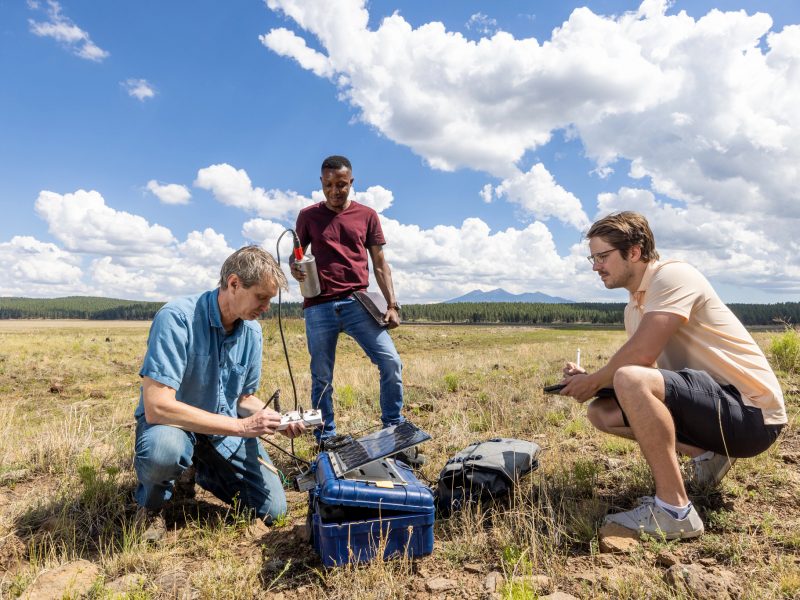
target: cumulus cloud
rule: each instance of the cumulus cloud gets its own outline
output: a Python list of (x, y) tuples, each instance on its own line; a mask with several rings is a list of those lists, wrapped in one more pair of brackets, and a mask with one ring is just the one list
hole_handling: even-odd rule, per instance
[(166, 204), (179, 205), (188, 204), (192, 194), (186, 186), (178, 184), (162, 184), (155, 180), (150, 180), (145, 187), (158, 198), (162, 202)]
[[(800, 112), (795, 108), (800, 102), (800, 26), (792, 25), (774, 33), (769, 14), (713, 11), (697, 20), (682, 11), (669, 15), (670, 1), (646, 0), (637, 10), (616, 16), (599, 15), (580, 7), (547, 40), (517, 39), (502, 31), (474, 42), (434, 21), (414, 28), (398, 12), (386, 18), (374, 29), (369, 29), (365, 0), (351, 0), (340, 6), (340, 19), (330, 20), (328, 4), (322, 0), (267, 0), (268, 7), (291, 18), (299, 30), (294, 37), (313, 36), (321, 46), (314, 59), (327, 67), (323, 70), (310, 64), (303, 51), (277, 45), (270, 33), (261, 40), (272, 51), (296, 60), (301, 67), (330, 79), (364, 122), (425, 158), (433, 168), (449, 170), (468, 166), (504, 180), (508, 191), (527, 178), (518, 165), (525, 154), (547, 143), (555, 131), (566, 130), (579, 137), (600, 178), (609, 176), (622, 160), (630, 164), (629, 174), (660, 195), (711, 209), (715, 215), (759, 213), (800, 217)], [(523, 206), (541, 206), (535, 198), (520, 199), (509, 193), (504, 197)]]
[(70, 19), (63, 14), (60, 3), (54, 0), (48, 0), (44, 9), (39, 2), (29, 2), (28, 7), (34, 10), (43, 10), (48, 18), (43, 21), (37, 21), (33, 19), (29, 19), (30, 30), (35, 36), (52, 38), (81, 58), (96, 62), (100, 62), (109, 56), (109, 52), (102, 49), (92, 42), (88, 33), (79, 27)]
[(120, 83), (120, 84), (130, 96), (142, 101), (149, 99), (154, 98), (156, 94), (155, 88), (145, 79), (138, 79), (130, 78)]
[(380, 218), (388, 242), (383, 251), (391, 265), (396, 288), (406, 302), (424, 302), (445, 300), (475, 289), (491, 289), (500, 286), (514, 293), (537, 290), (554, 295), (585, 298), (592, 295), (591, 289), (601, 291), (590, 270), (586, 268), (583, 249), (577, 244), (565, 258), (559, 255), (549, 229), (542, 223), (537, 221), (522, 229), (510, 228), (500, 231), (492, 232), (487, 224), (479, 218), (468, 218), (459, 226), (440, 225), (426, 230), (415, 225), (406, 225), (385, 217)]
[(122, 211), (118, 211), (106, 205), (103, 196), (97, 191), (79, 190), (73, 193), (64, 194), (48, 191), (41, 191), (35, 203), (35, 209), (38, 215), (48, 223), (49, 232), (64, 245), (66, 249), (73, 251), (104, 254), (147, 254), (174, 243), (174, 238), (168, 229), (157, 224), (150, 225), (143, 217)]
[(719, 215), (711, 207), (689, 204), (660, 202), (650, 190), (623, 187), (615, 193), (600, 194), (597, 218), (616, 211), (634, 209), (646, 216), (654, 233), (661, 258), (677, 258), (695, 265), (707, 276), (719, 282), (746, 288), (750, 287), (779, 293), (800, 294), (800, 245), (795, 241), (785, 244), (782, 239), (792, 239), (800, 224), (798, 219), (782, 219), (757, 213), (746, 215)]
[(64, 293), (74, 293), (84, 288), (81, 282), (82, 272), (79, 258), (61, 249), (54, 244), (43, 242), (29, 236), (15, 236), (8, 242), (0, 242), (0, 296), (32, 296), (36, 297)]
[[(504, 180), (501, 184), (494, 188), (494, 194), (498, 197), (507, 197), (510, 201), (519, 205), (527, 213), (538, 219), (545, 219), (554, 217), (580, 230), (588, 227), (590, 223), (578, 198), (556, 183), (553, 177), (541, 162), (532, 166), (528, 173), (522, 173), (512, 178)], [(481, 193), (487, 194), (486, 186)]]
[(249, 176), (244, 169), (237, 169), (226, 163), (212, 165), (199, 170), (194, 185), (202, 189), (209, 190), (220, 203), (232, 206), (265, 218), (282, 219), (295, 216), (301, 209), (313, 201), (292, 191), (268, 190), (258, 187), (254, 188)]

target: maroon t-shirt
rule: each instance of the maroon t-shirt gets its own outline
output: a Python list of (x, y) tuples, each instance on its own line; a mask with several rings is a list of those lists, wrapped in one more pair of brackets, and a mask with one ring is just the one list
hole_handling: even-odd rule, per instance
[(347, 209), (338, 214), (326, 207), (324, 202), (302, 209), (298, 215), (295, 230), (303, 247), (311, 246), (311, 252), (315, 258), (320, 281), (321, 294), (313, 298), (304, 299), (304, 308), (346, 296), (352, 292), (367, 289), (369, 281), (368, 247), (386, 244), (377, 212), (352, 200)]

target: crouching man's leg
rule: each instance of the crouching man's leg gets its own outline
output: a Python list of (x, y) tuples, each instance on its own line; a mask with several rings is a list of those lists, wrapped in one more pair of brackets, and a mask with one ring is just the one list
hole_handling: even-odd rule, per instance
[(152, 511), (158, 511), (172, 497), (174, 482), (192, 463), (195, 439), (193, 435), (178, 428), (166, 425), (149, 425), (143, 419), (137, 423), (136, 435), (134, 465), (138, 480), (138, 484), (134, 496), (139, 506)]
[[(268, 524), (285, 515), (287, 509), (286, 498), (281, 478), (259, 440), (255, 438), (246, 438), (228, 460), (214, 447), (206, 436), (199, 435), (195, 456), (195, 462), (197, 471), (196, 483), (223, 501), (230, 504), (238, 503), (239, 507), (251, 510)], [(264, 465), (258, 458), (269, 466)]]
[(149, 425), (143, 420), (137, 422), (134, 465), (138, 481), (134, 496), (137, 503), (140, 507), (136, 516), (137, 527), (142, 531), (142, 539), (147, 542), (158, 542), (166, 532), (166, 525), (160, 508), (172, 497), (175, 481), (191, 465), (195, 440), (194, 435), (169, 425)]
[[(669, 539), (697, 537), (704, 532), (703, 523), (688, 498), (681, 476), (676, 453), (676, 434), (672, 415), (664, 403), (665, 391), (664, 378), (659, 370), (637, 366), (626, 366), (618, 370), (614, 377), (614, 387), (619, 404), (627, 419), (633, 437), (637, 442), (651, 470), (656, 486), (656, 496), (632, 510), (607, 516), (606, 520), (640, 532)], [(599, 419), (600, 406), (593, 417)]]

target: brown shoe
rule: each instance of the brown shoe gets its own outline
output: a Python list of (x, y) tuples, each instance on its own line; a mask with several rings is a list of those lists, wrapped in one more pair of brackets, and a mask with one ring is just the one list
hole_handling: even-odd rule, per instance
[(142, 507), (137, 510), (134, 520), (137, 530), (142, 531), (142, 540), (147, 543), (156, 543), (160, 541), (166, 532), (166, 524), (161, 510), (152, 510)]

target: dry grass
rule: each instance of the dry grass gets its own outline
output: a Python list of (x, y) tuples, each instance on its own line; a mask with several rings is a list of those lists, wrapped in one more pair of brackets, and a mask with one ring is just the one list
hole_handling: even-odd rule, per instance
[[(508, 598), (536, 598), (529, 575), (548, 575), (554, 587), (584, 598), (680, 598), (665, 582), (655, 556), (666, 549), (688, 561), (713, 561), (738, 573), (745, 598), (800, 598), (800, 443), (797, 375), (781, 373), (792, 420), (778, 445), (762, 456), (738, 462), (718, 494), (694, 499), (706, 521), (708, 533), (696, 541), (665, 544), (652, 539), (630, 556), (599, 555), (596, 536), (597, 525), (610, 507), (630, 507), (638, 496), (652, 492), (650, 476), (634, 444), (599, 434), (586, 422), (584, 408), (565, 398), (542, 395), (541, 386), (557, 381), (561, 365), (581, 347), (584, 365), (591, 369), (603, 363), (624, 338), (623, 332), (499, 327), (404, 327), (393, 334), (404, 362), (407, 416), (434, 437), (422, 447), (429, 460), (421, 472), (434, 481), (446, 458), (475, 440), (498, 436), (528, 438), (542, 445), (541, 469), (524, 481), (512, 503), (501, 510), (467, 511), (435, 525), (435, 552), (429, 557), (326, 570), (300, 537), (305, 515), (305, 495), (289, 492), (290, 514), (281, 525), (266, 532), (202, 492), (196, 500), (171, 506), (167, 521), (171, 531), (160, 547), (146, 547), (132, 520), (132, 414), (138, 397), (138, 371), (144, 351), (148, 324), (85, 324), (78, 326), (41, 328), (31, 323), (0, 329), (0, 597), (17, 597), (43, 570), (79, 557), (98, 563), (102, 573), (90, 596), (97, 598), (113, 597), (106, 584), (127, 574), (143, 574), (143, 582), (130, 585), (127, 598), (171, 597), (157, 585), (167, 573), (181, 571), (199, 598), (258, 598), (281, 592), (285, 598), (400, 598), (427, 595), (425, 582), (443, 576), (457, 583), (450, 597), (483, 597), (483, 581), (490, 570), (501, 572), (501, 594)], [(357, 432), (379, 423), (378, 384), (374, 368), (352, 340), (340, 340), (334, 385), (340, 432)], [(291, 388), (275, 323), (265, 323), (263, 398), (281, 387), (285, 408), (291, 406)], [(302, 322), (288, 322), (287, 341), (301, 404), (307, 404), (310, 383)], [(297, 442), (298, 453), (311, 457), (310, 439)], [(289, 474), (293, 465), (273, 452), (277, 464)], [(767, 349), (774, 334), (758, 333), (757, 340)], [(464, 569), (466, 563), (480, 564), (482, 573)]]

